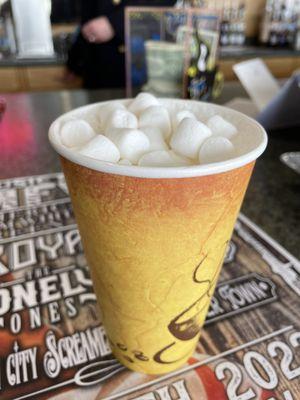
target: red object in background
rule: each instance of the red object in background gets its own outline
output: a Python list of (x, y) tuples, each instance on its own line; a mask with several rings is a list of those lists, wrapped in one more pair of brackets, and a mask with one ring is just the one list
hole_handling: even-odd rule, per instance
[(2, 119), (6, 110), (6, 108), (7, 104), (5, 99), (4, 98), (0, 98), (0, 123)]
[[(34, 128), (33, 125), (32, 110), (32, 106), (26, 96), (27, 95), (18, 95), (18, 101), (20, 101), (20, 107), (18, 107), (18, 103), (14, 104), (14, 107), (7, 107), (5, 99), (0, 97), (0, 104), (2, 104), (2, 120), (0, 123), (0, 153), (3, 163), (5, 160), (2, 156), (3, 153), (7, 161), (14, 162), (11, 160), (17, 160), (29, 154), (29, 153), (34, 154), (37, 152), (37, 146)], [(2, 98), (4, 102), (1, 101)]]
[[(199, 377), (204, 387), (206, 394), (206, 399), (224, 400), (227, 399), (226, 391), (223, 383), (217, 380), (213, 371), (210, 367), (206, 365), (202, 365), (202, 366), (195, 369), (195, 371)], [(200, 360), (192, 358), (188, 361), (191, 365)]]

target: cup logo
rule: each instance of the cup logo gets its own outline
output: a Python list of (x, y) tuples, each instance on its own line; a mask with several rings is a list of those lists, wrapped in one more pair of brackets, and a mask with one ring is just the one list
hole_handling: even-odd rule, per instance
[[(207, 270), (212, 260), (209, 258), (209, 253), (204, 255), (194, 271), (192, 279), (197, 284), (203, 285), (204, 291), (202, 295), (192, 304), (184, 310), (172, 320), (168, 326), (168, 329), (175, 338), (181, 341), (186, 341), (194, 339), (199, 333), (204, 321), (203, 317), (206, 313), (206, 309), (208, 308), (218, 277), (229, 241), (228, 239), (223, 246), (223, 250), (221, 250), (221, 260), (217, 268), (211, 268), (214, 272), (211, 279), (203, 279), (201, 272), (207, 273)], [(162, 357), (168, 350), (176, 345), (176, 342), (172, 342), (171, 344), (165, 347), (157, 353), (155, 355), (153, 359), (157, 362), (163, 364), (172, 364), (181, 360), (164, 361)]]

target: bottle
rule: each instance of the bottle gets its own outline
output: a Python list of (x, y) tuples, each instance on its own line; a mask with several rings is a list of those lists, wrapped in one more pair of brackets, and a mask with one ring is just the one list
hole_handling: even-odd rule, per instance
[(300, 13), (298, 16), (297, 24), (297, 28), (295, 36), (294, 48), (299, 51), (300, 49)]
[(238, 25), (237, 32), (238, 30), (237, 39), (237, 45), (241, 45), (240, 46), (245, 44), (246, 35), (245, 18), (245, 4), (241, 4), (238, 11)]
[(174, 6), (175, 8), (179, 8), (179, 9), (183, 8), (190, 7), (190, 2), (186, 0), (177, 0)]
[(280, 10), (279, 13), (278, 35), (278, 45), (281, 47), (283, 47), (287, 45), (288, 35), (287, 13), (287, 8), (285, 4), (281, 4)]
[(220, 43), (222, 46), (226, 46), (230, 44), (230, 38), (229, 40), (230, 30), (230, 7), (228, 3), (226, 4), (224, 4), (223, 16), (220, 29)]
[(274, 4), (274, 0), (267, 0), (263, 18), (260, 31), (260, 36), (259, 38), (261, 43), (266, 44), (268, 44), (270, 40), (270, 35), (271, 31), (273, 14)]
[(187, 70), (186, 97), (191, 99), (198, 100), (202, 98), (209, 90), (205, 74), (207, 71), (207, 65), (210, 54), (210, 50), (208, 45), (202, 40), (199, 34), (198, 29), (194, 29), (192, 34), (193, 38), (192, 38), (194, 45), (194, 52), (191, 56), (190, 64)]
[(273, 47), (274, 47), (278, 46), (280, 39), (281, 19), (281, 9), (280, 4), (278, 4), (275, 0), (274, 4), (271, 23), (269, 39), (269, 45)]
[(296, 28), (294, 42), (294, 46), (295, 50), (300, 50), (300, 1), (298, 0), (296, 4), (295, 8), (296, 24), (295, 22)]
[(0, 8), (1, 8), (1, 12), (2, 38), (3, 52), (7, 55), (12, 55), (16, 53), (17, 51), (15, 28), (12, 10), (11, 3), (9, 2), (5, 2)]
[(174, 6), (176, 8), (181, 8), (196, 7), (200, 8), (204, 6), (204, 0), (177, 0)]
[(287, 19), (288, 17), (287, 26), (288, 24), (287, 40), (287, 44), (292, 47), (294, 44), (296, 39), (298, 22), (298, 16), (299, 14), (298, 5), (296, 1), (294, 1), (294, 4), (290, 8), (288, 12)]
[(231, 45), (235, 45), (237, 44), (238, 24), (238, 6), (237, 2), (234, 2), (231, 6), (229, 10), (229, 35), (229, 44)]

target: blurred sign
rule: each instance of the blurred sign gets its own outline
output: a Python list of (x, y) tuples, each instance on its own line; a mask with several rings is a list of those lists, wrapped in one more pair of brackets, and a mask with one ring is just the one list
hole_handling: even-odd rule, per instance
[(161, 97), (189, 97), (193, 99), (209, 100), (215, 84), (217, 55), (219, 37), (219, 15), (212, 10), (204, 8), (175, 8), (153, 7), (127, 7), (125, 13), (126, 69), (126, 86), (127, 96), (131, 98), (133, 90), (140, 90), (149, 92)]

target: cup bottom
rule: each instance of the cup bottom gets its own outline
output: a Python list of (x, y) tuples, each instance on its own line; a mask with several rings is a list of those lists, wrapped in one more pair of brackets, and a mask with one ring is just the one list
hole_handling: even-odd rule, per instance
[(186, 355), (176, 362), (168, 364), (160, 364), (154, 361), (143, 361), (133, 360), (125, 355), (120, 351), (114, 349), (113, 353), (116, 359), (123, 365), (132, 371), (148, 375), (153, 375), (155, 376), (160, 375), (164, 375), (173, 371), (177, 370), (185, 365), (189, 359), (193, 354), (195, 350), (195, 345), (194, 343), (189, 352), (186, 353)]

